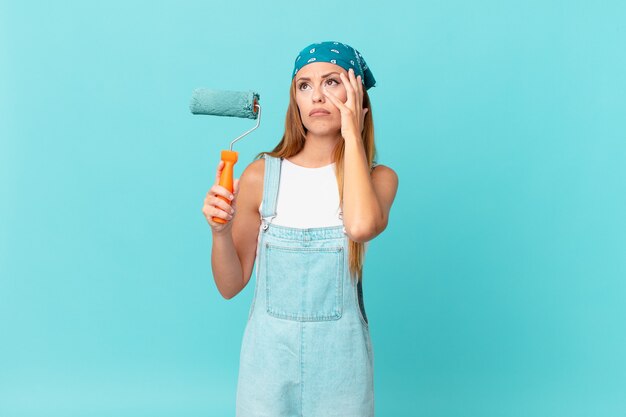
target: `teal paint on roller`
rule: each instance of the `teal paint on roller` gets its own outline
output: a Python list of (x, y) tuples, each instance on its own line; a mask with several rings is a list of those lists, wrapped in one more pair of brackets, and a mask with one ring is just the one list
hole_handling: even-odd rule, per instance
[(242, 92), (236, 91), (227, 91), (215, 90), (204, 88), (198, 88), (193, 91), (190, 105), (190, 109), (193, 114), (198, 114), (222, 116), (256, 119), (258, 115), (255, 106), (258, 102), (260, 97), (258, 93), (251, 91)]
[[(233, 150), (233, 144), (260, 126), (261, 114), (261, 107), (259, 103), (259, 94), (252, 91), (243, 92), (233, 91), (224, 91), (201, 88), (197, 88), (193, 92), (190, 104), (190, 109), (193, 114), (235, 117), (257, 119), (256, 127), (255, 126), (232, 141), (230, 145), (230, 150), (222, 150), (221, 155), (221, 160), (225, 163), (220, 176), (219, 185), (233, 193), (234, 171), (234, 166), (238, 159), (238, 153)], [(226, 223), (226, 221), (217, 217), (213, 217), (213, 221), (220, 223)], [(220, 196), (224, 201), (229, 202), (229, 201)]]

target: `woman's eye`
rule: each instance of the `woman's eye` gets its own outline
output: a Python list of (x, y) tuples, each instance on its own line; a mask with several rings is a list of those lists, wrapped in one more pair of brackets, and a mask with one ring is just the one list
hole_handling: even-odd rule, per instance
[[(340, 83), (338, 80), (334, 79), (327, 79), (326, 82), (326, 84), (330, 86), (339, 85)], [(302, 83), (298, 85), (298, 87), (299, 90), (303, 90), (310, 86), (305, 82)]]

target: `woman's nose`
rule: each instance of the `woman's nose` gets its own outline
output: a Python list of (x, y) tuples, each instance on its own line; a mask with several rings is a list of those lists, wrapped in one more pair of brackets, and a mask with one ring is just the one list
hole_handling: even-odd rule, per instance
[(318, 88), (313, 91), (312, 98), (314, 102), (323, 102), (324, 98), (324, 96), (322, 88), (320, 88), (322, 87)]

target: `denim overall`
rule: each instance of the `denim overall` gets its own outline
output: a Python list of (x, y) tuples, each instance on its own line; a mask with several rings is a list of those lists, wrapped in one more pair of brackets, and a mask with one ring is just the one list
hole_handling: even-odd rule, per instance
[(369, 330), (362, 299), (362, 287), (350, 277), (348, 266), (348, 241), (342, 226), (301, 229), (272, 225), (271, 220), (275, 215), (282, 159), (265, 155), (265, 172), (262, 211), (255, 265), (256, 273), (255, 291), (242, 341), (236, 404), (236, 417), (370, 417), (374, 415), (373, 354)]

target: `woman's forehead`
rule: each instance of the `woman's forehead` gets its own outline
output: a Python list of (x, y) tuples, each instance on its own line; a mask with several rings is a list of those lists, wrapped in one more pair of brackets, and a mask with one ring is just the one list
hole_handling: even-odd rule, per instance
[(296, 78), (309, 77), (307, 78), (317, 77), (321, 77), (330, 73), (334, 72), (347, 74), (347, 71), (345, 69), (338, 65), (326, 62), (313, 62), (315, 63), (310, 63), (304, 66), (299, 70)]

